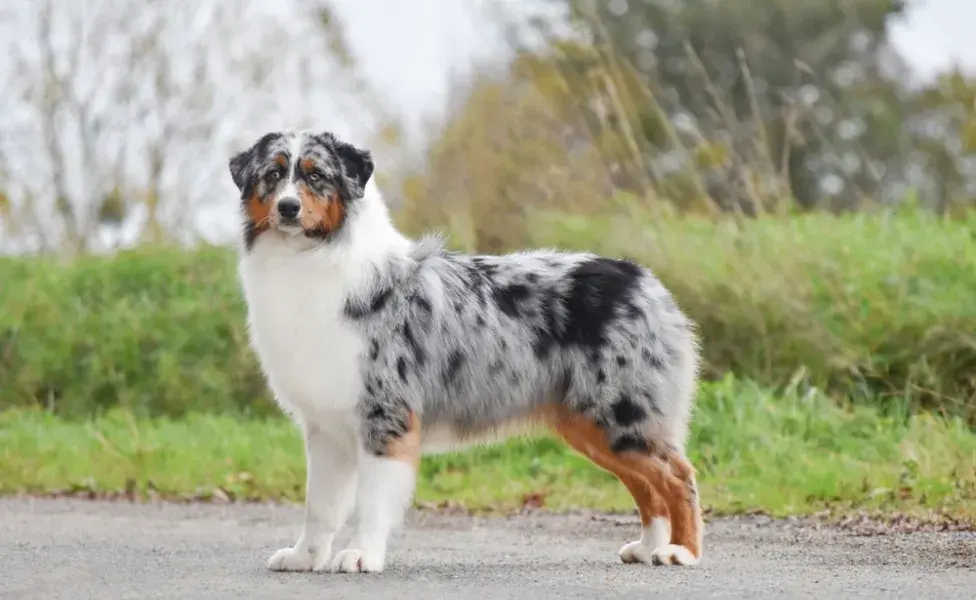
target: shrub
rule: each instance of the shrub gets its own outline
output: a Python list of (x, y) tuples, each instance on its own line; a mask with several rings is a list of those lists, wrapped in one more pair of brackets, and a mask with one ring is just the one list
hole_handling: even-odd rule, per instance
[(0, 398), (5, 405), (41, 404), (63, 415), (81, 416), (115, 406), (130, 408), (140, 415), (161, 414), (175, 415), (190, 411), (242, 411), (249, 414), (267, 414), (272, 406), (255, 359), (247, 346), (243, 299), (236, 286), (234, 255), (226, 249), (206, 248), (192, 252), (149, 246), (119, 253), (115, 258), (83, 257), (66, 266), (35, 257), (0, 260), (0, 279), (3, 289), (0, 317)]
[[(619, 217), (581, 218), (563, 214), (534, 215), (528, 242), (632, 257), (653, 268), (701, 328), (706, 376), (715, 379), (728, 371), (771, 387), (801, 381), (855, 401), (869, 399), (900, 409), (929, 408), (962, 415), (976, 423), (976, 245), (971, 222), (954, 222), (916, 213), (842, 216), (817, 215), (718, 222), (634, 210)], [(275, 412), (258, 365), (247, 344), (243, 300), (237, 286), (233, 252), (211, 247), (190, 251), (150, 246), (119, 253), (114, 259), (86, 257), (64, 266), (41, 258), (7, 258), (0, 261), (0, 406), (40, 404), (64, 415), (81, 416), (119, 405), (141, 414), (179, 415), (187, 411), (234, 411), (259, 415)]]

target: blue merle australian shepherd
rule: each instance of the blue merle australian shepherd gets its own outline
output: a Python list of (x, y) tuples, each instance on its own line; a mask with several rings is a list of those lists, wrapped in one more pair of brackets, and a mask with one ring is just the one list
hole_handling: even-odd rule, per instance
[[(400, 525), (413, 495), (421, 453), (503, 438), (532, 426), (545, 426), (578, 451), (619, 478), (633, 496), (643, 525), (640, 539), (623, 546), (618, 554), (625, 563), (690, 566), (701, 560), (703, 528), (693, 471), (684, 451), (700, 360), (693, 326), (653, 274), (631, 262), (587, 254), (540, 250), (501, 255), (466, 255), (447, 250), (438, 238), (409, 239), (396, 230), (371, 178), (374, 166), (370, 153), (327, 133), (271, 132), (228, 161), (231, 175), (242, 196), (243, 228), (239, 273), (246, 299), (251, 342), (278, 403), (299, 423), (305, 439), (307, 474), (304, 526), (295, 546), (278, 550), (269, 560), (269, 569), (292, 571), (332, 569), (343, 572), (378, 572), (384, 569), (391, 530)], [(355, 510), (356, 528), (349, 547), (333, 555), (334, 536)]]

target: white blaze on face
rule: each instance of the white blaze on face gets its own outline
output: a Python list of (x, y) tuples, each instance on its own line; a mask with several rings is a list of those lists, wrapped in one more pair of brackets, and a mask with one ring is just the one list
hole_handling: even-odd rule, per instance
[[(296, 182), (296, 175), (301, 152), (305, 142), (306, 134), (299, 133), (292, 135), (289, 144), (289, 163), (285, 174), (283, 178), (284, 184), (280, 185), (274, 200), (275, 204), (275, 211), (277, 211), (277, 204), (283, 198), (299, 198)], [(301, 211), (298, 216), (301, 217)]]

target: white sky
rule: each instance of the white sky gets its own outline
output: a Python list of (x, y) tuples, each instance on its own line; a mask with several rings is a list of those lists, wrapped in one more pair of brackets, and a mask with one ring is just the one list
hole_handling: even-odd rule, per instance
[(973, 39), (976, 22), (976, 0), (910, 0), (910, 9), (906, 19), (893, 24), (893, 41), (921, 77), (925, 77), (958, 64), (968, 71), (976, 71), (976, 44)]

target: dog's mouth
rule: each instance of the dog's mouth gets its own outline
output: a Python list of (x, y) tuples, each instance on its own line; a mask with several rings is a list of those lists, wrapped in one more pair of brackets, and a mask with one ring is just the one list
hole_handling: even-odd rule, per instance
[(279, 219), (275, 224), (275, 228), (282, 233), (291, 236), (302, 234), (304, 229), (298, 219)]

